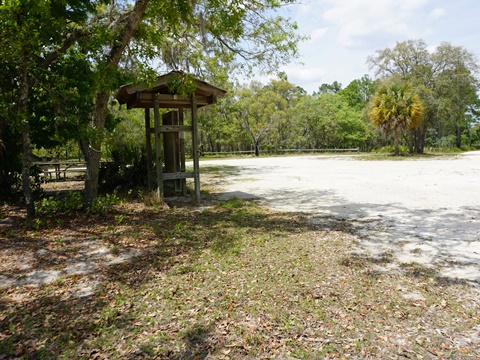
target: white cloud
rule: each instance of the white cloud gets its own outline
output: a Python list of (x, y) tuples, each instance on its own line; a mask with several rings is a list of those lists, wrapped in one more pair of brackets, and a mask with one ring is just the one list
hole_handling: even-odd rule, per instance
[(302, 57), (298, 59), (306, 66), (294, 65), (280, 69), (286, 72), (290, 81), (310, 91), (317, 90), (320, 84), (338, 81), (345, 85), (369, 72), (366, 62), (367, 57), (374, 54), (376, 50), (395, 46), (396, 42), (414, 39), (422, 39), (426, 41), (429, 51), (435, 51), (436, 46), (443, 41), (448, 41), (455, 45), (463, 46), (476, 54), (480, 59), (480, 35), (478, 31), (478, 14), (480, 14), (480, 1), (476, 0), (453, 1), (449, 0), (306, 0), (288, 7), (289, 13), (298, 24), (301, 33), (311, 35), (311, 40), (298, 45)]
[(398, 5), (403, 9), (408, 10), (416, 10), (427, 5), (433, 1), (429, 0), (404, 0), (400, 2), (401, 1), (393, 0), (389, 0), (386, 2), (389, 2), (393, 4)]
[(309, 67), (297, 65), (290, 65), (292, 66), (287, 66), (282, 69), (287, 75), (290, 82), (295, 83), (310, 83), (308, 82), (320, 83), (325, 76), (327, 72), (323, 67)]
[(435, 20), (439, 19), (445, 16), (446, 14), (446, 10), (443, 8), (435, 8), (434, 10), (430, 12), (429, 17), (430, 19)]
[(313, 31), (310, 36), (310, 41), (315, 42), (324, 37), (328, 30), (328, 28), (318, 28), (314, 30)]
[(418, 15), (431, 0), (405, 0), (401, 2), (397, 0), (353, 0), (340, 2), (340, 1), (328, 0), (328, 7), (323, 16), (327, 24), (331, 24), (338, 29), (338, 40), (342, 45), (350, 47), (365, 47), (373, 40), (384, 43), (386, 39), (398, 40), (400, 38), (405, 38), (410, 36), (417, 25)]

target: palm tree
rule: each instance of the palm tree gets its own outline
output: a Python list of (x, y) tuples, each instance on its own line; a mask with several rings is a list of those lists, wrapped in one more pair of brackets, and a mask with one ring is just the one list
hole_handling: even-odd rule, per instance
[(393, 130), (394, 134), (394, 145), (395, 155), (399, 156), (399, 138), (401, 133), (408, 129), (416, 128), (421, 122), (423, 118), (423, 107), (422, 102), (418, 94), (414, 91), (409, 83), (398, 84), (394, 83), (380, 87), (373, 97), (370, 105), (369, 115), (373, 125), (382, 130), (387, 137)]

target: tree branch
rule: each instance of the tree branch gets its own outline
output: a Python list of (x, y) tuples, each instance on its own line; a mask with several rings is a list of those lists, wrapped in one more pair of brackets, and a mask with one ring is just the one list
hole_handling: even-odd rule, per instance
[(118, 64), (125, 48), (130, 41), (132, 37), (143, 17), (149, 4), (150, 0), (137, 0), (133, 8), (128, 17), (124, 19), (125, 23), (125, 26), (117, 42), (113, 45), (108, 54), (107, 59), (108, 65), (116, 67)]
[(68, 50), (77, 40), (86, 35), (86, 31), (83, 29), (75, 29), (65, 40), (61, 46), (61, 47), (51, 53), (46, 57), (42, 63), (43, 68), (48, 68), (51, 64)]

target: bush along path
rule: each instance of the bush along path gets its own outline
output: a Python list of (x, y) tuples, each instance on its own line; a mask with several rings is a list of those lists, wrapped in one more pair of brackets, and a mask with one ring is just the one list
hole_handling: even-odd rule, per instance
[(302, 214), (273, 212), (247, 201), (231, 200), (203, 208), (146, 206), (138, 201), (124, 201), (109, 205), (107, 212), (87, 215), (71, 210), (51, 216), (43, 214), (31, 228), (23, 227), (21, 210), (4, 206), (0, 220), (0, 359), (142, 359), (236, 359), (281, 358), (288, 359), (337, 358), (360, 359), (414, 358), (435, 359), (440, 358), (473, 359), (480, 357), (480, 311), (478, 290), (459, 282), (449, 282), (430, 271), (414, 265), (394, 274), (376, 271), (380, 261), (389, 262), (390, 258), (374, 259), (352, 254), (359, 235), (349, 223), (337, 220), (314, 225)]

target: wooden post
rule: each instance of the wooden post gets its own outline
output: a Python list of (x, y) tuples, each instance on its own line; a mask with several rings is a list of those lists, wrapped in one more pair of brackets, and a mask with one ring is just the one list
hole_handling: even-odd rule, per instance
[[(185, 131), (184, 133), (183, 131), (179, 133), (180, 151), (180, 172), (186, 173), (186, 164), (185, 143)], [(186, 196), (187, 191), (186, 184), (186, 179), (182, 179), (181, 182), (181, 186), (182, 196)], [(177, 111), (179, 111), (179, 125), (184, 125), (184, 113), (182, 108), (181, 108)]]
[(156, 157), (156, 163), (157, 185), (157, 195), (159, 200), (163, 200), (163, 174), (162, 170), (163, 162), (162, 160), (160, 134), (161, 136), (160, 127), (160, 118), (159, 107), (158, 94), (154, 94), (154, 117), (155, 135)]
[[(167, 174), (173, 174), (177, 172), (177, 152), (175, 141), (175, 132), (162, 132), (163, 144), (163, 157), (165, 168), (165, 172), (164, 177)], [(165, 197), (170, 196), (176, 195), (176, 180), (165, 180), (163, 187)], [(162, 126), (170, 125), (171, 126), (176, 125), (175, 120), (177, 112), (173, 110), (169, 112), (162, 115)]]
[(200, 204), (200, 173), (199, 164), (198, 141), (198, 132), (197, 109), (196, 97), (193, 93), (191, 97), (192, 113), (192, 149), (193, 159), (194, 173), (195, 195), (195, 199), (198, 204)]
[[(174, 135), (175, 158), (175, 172), (181, 172), (181, 154), (179, 132), (175, 132)], [(181, 193), (182, 188), (181, 187), (182, 182), (179, 178), (175, 182), (175, 194)], [(179, 110), (181, 109), (177, 109), (177, 111), (175, 111), (174, 121), (175, 125), (180, 125), (179, 122)]]
[(148, 189), (151, 190), (153, 189), (153, 176), (152, 157), (151, 134), (150, 108), (145, 108), (145, 119), (146, 141), (146, 151), (147, 165), (147, 169)]

